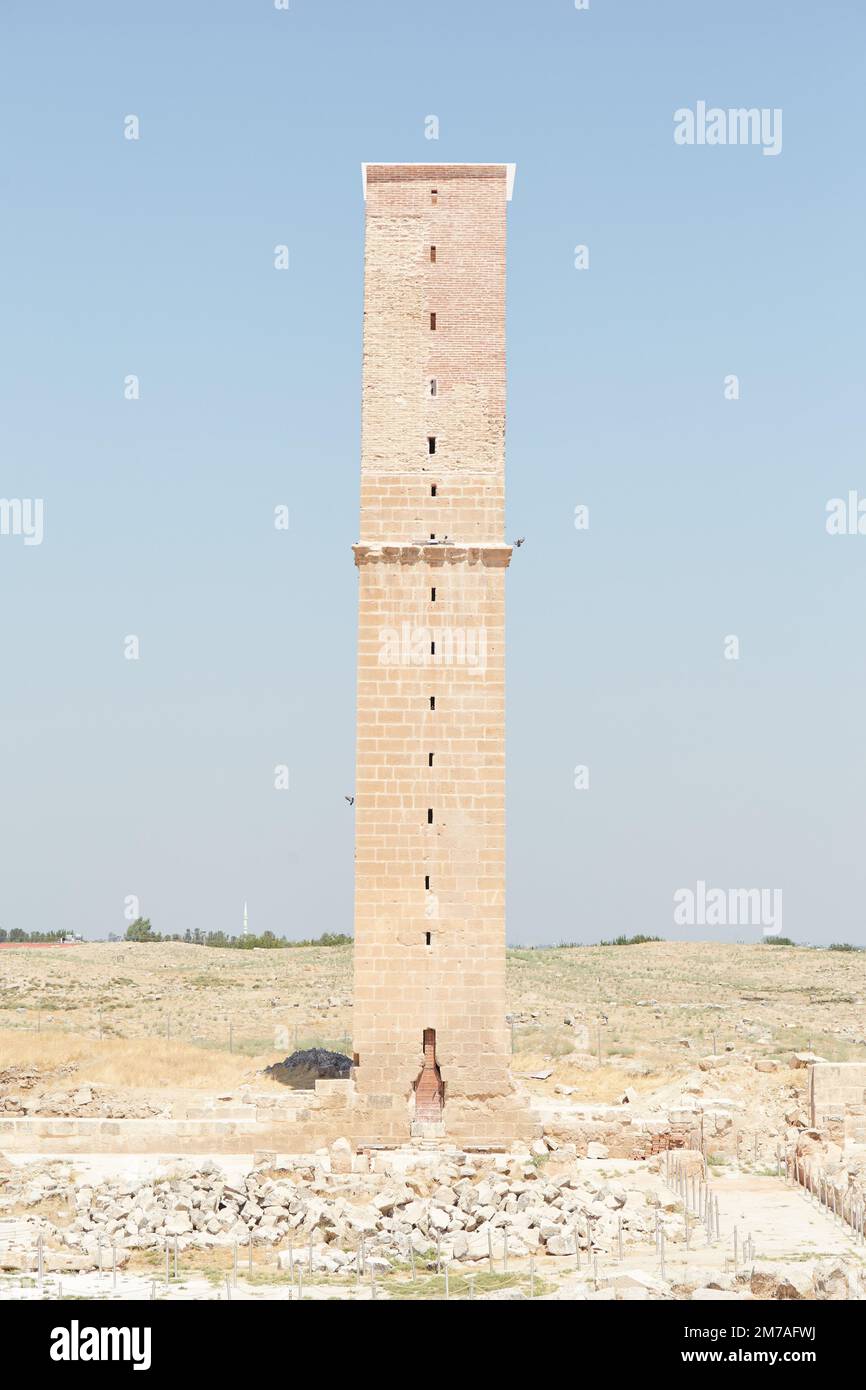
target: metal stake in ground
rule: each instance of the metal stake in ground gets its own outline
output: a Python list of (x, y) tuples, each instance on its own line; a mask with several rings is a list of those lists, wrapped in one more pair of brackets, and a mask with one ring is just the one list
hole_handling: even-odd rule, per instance
[(493, 1249), (492, 1240), (492, 1233), (489, 1227), (487, 1234), (488, 1240), (488, 1248), (489, 1270), (490, 1274), (494, 1273)]
[(233, 1261), (232, 1282), (235, 1288), (237, 1286), (238, 1262), (238, 1244), (236, 1239), (233, 1245)]

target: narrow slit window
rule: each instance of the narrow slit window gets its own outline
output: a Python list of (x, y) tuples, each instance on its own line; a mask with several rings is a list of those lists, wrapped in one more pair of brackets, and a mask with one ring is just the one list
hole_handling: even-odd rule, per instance
[(433, 752), (428, 752), (428, 767), (432, 767), (433, 765), (434, 756)]
[(432, 455), (436, 452), (436, 436), (428, 436), (427, 443), (428, 441), (428, 453)]
[(431, 397), (436, 397), (438, 393), (438, 383), (436, 378), (431, 378), (429, 382), (429, 393)]
[(427, 814), (427, 823), (432, 825), (433, 821), (433, 809), (428, 807)]
[(434, 586), (431, 590), (431, 602), (436, 602), (436, 589)]
[(429, 700), (429, 707), (431, 711), (435, 711), (435, 696), (430, 695)]
[(436, 537), (435, 533), (430, 533), (430, 540), (433, 541), (437, 538)]
[(427, 947), (431, 946), (432, 937), (431, 936), (431, 932), (425, 932), (425, 943)]
[(431, 640), (430, 649), (430, 653), (431, 655), (435, 655), (435, 642)]
[(430, 311), (430, 330), (435, 331), (437, 326), (436, 317), (436, 312)]
[(430, 245), (430, 263), (436, 263), (437, 257), (437, 249), (435, 245)]
[(437, 497), (437, 485), (432, 483), (431, 488), (431, 497)]
[(438, 189), (432, 187), (431, 192), (431, 203), (434, 205), (438, 202)]
[(430, 876), (426, 874), (424, 881), (425, 891), (429, 891), (430, 887)]

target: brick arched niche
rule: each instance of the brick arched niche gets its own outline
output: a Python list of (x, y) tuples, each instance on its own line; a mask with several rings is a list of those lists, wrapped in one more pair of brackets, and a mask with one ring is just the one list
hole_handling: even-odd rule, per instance
[(423, 1052), (424, 1060), (421, 1072), (415, 1083), (415, 1121), (422, 1123), (437, 1123), (441, 1122), (444, 1099), (444, 1088), (439, 1067), (436, 1060), (436, 1031), (431, 1028), (426, 1028), (423, 1033)]

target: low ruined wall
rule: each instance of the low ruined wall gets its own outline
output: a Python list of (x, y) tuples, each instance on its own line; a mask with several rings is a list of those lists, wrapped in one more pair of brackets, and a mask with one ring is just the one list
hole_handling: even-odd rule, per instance
[(700, 1117), (693, 1112), (672, 1112), (666, 1116), (654, 1119), (639, 1115), (622, 1106), (599, 1106), (551, 1115), (544, 1123), (544, 1138), (554, 1145), (574, 1144), (577, 1157), (643, 1160), (671, 1150), (700, 1147)]
[(842, 1138), (859, 1143), (866, 1142), (866, 1063), (822, 1063), (811, 1066), (809, 1089), (812, 1127), (816, 1129), (829, 1128), (837, 1131)]
[[(410, 1142), (411, 1115), (406, 1102), (390, 1095), (359, 1095), (351, 1080), (318, 1081), (314, 1091), (296, 1091), (175, 1105), (171, 1115), (142, 1118), (105, 1118), (25, 1116), (0, 1116), (0, 1152), (73, 1154), (102, 1153), (250, 1154), (261, 1151), (302, 1155), (328, 1148), (338, 1139), (346, 1139), (355, 1150), (399, 1147)], [(468, 1150), (502, 1150), (543, 1138), (548, 1149), (566, 1148), (578, 1158), (650, 1159), (671, 1149), (700, 1149), (703, 1143), (718, 1152), (735, 1149), (736, 1127), (731, 1113), (682, 1109), (640, 1114), (630, 1105), (584, 1104), (531, 1113), (523, 1099), (515, 1096), (448, 1103), (441, 1140)]]
[[(23, 1117), (0, 1117), (0, 1151), (39, 1153), (156, 1152), (232, 1154), (269, 1150), (303, 1154), (329, 1146), (338, 1138), (347, 1138), (356, 1148), (406, 1144), (410, 1136), (410, 1116), (406, 1102), (389, 1095), (359, 1095), (352, 1080), (317, 1081), (314, 1091), (289, 1091), (277, 1097), (250, 1097), (252, 1102), (175, 1107), (173, 1115), (134, 1119)], [(542, 1131), (518, 1099), (507, 1097), (480, 1103), (455, 1103), (447, 1108), (444, 1138), (459, 1143), (491, 1148), (507, 1146), (518, 1139), (530, 1140)]]

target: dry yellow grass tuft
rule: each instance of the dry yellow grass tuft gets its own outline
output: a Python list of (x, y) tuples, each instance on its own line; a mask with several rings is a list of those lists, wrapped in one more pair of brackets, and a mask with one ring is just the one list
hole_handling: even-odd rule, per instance
[[(606, 1104), (618, 1102), (627, 1088), (639, 1094), (650, 1093), (659, 1087), (658, 1075), (637, 1076), (616, 1066), (605, 1063), (601, 1066), (576, 1066), (565, 1060), (553, 1058), (543, 1053), (521, 1052), (513, 1057), (512, 1070), (531, 1093), (552, 1097), (555, 1093), (553, 1088), (559, 1084), (574, 1088), (575, 1098), (587, 1103), (597, 1102)], [(551, 1070), (551, 1076), (544, 1081), (532, 1080), (531, 1073)]]
[(271, 1084), (268, 1078), (257, 1075), (272, 1057), (253, 1058), (206, 1050), (186, 1043), (154, 1039), (140, 1040), (112, 1039), (98, 1040), (73, 1034), (51, 1034), (1, 1030), (0, 1035), (0, 1053), (4, 1067), (35, 1066), (42, 1070), (50, 1070), (71, 1063), (75, 1063), (74, 1084), (92, 1083), (121, 1088), (231, 1089), (255, 1080), (257, 1087)]

